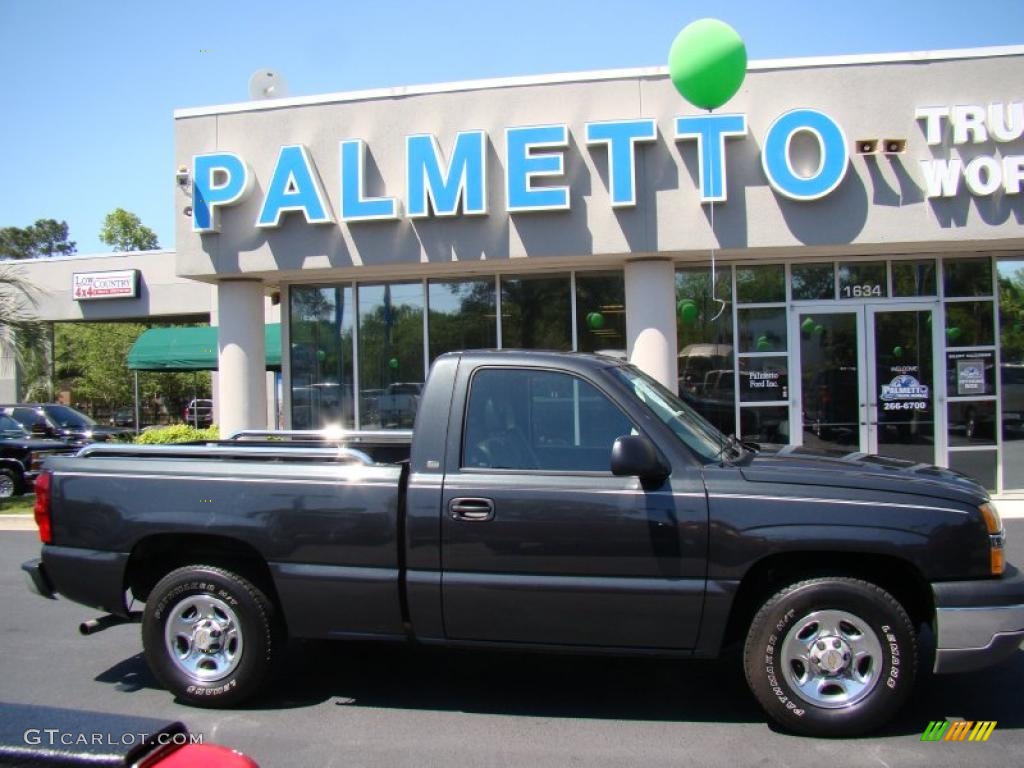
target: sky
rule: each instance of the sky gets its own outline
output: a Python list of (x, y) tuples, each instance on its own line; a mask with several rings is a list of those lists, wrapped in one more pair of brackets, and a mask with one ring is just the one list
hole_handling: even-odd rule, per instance
[(665, 65), (670, 44), (682, 26), (710, 15), (730, 23), (744, 39), (750, 59), (964, 48), (1024, 44), (1024, 0), (902, 0), (898, 2), (806, 0), (660, 1), (535, 0), (355, 3), (338, 0), (209, 0), (187, 3), (92, 0), (0, 0), (0, 143), (4, 181), (0, 188), (0, 226), (26, 226), (40, 218), (66, 219), (80, 254), (109, 250), (97, 237), (105, 215), (118, 206), (134, 212), (158, 234), (161, 247), (173, 248), (174, 184), (173, 109), (247, 101), (249, 76), (258, 69), (270, 68), (286, 76), (291, 96), (480, 78)]

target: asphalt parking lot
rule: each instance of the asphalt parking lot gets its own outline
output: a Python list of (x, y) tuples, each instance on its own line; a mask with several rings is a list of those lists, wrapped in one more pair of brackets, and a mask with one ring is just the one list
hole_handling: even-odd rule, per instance
[[(730, 766), (1018, 766), (1024, 763), (1024, 714), (1019, 693), (1024, 677), (1024, 651), (999, 667), (980, 673), (924, 679), (901, 717), (874, 738), (834, 741), (789, 736), (768, 726), (747, 689), (736, 657), (716, 662), (677, 662), (457, 652), (325, 643), (294, 644), (289, 650), (283, 674), (274, 690), (248, 708), (229, 711), (200, 710), (179, 705), (155, 684), (142, 658), (138, 626), (119, 626), (88, 638), (78, 635), (77, 625), (97, 612), (62, 600), (49, 602), (27, 592), (19, 564), (38, 554), (38, 541), (34, 533), (5, 531), (0, 532), (0, 700), (181, 720), (205, 739), (241, 749), (265, 766), (446, 766)], [(999, 722), (988, 743), (921, 743), (920, 736), (929, 721), (949, 717)], [(1008, 520), (1011, 562), (1024, 562), (1024, 520)]]

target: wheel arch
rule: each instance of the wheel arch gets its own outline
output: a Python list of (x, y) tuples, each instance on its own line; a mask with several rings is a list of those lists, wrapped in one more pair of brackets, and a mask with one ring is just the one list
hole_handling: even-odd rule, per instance
[(137, 599), (145, 601), (158, 581), (173, 570), (190, 565), (212, 565), (232, 571), (247, 579), (264, 592), (273, 603), (280, 608), (280, 602), (272, 575), (266, 560), (251, 544), (230, 537), (210, 534), (178, 533), (174, 534), (155, 534), (141, 539), (132, 549), (125, 570), (125, 587)]
[(874, 553), (843, 551), (794, 551), (768, 555), (754, 563), (744, 575), (733, 599), (722, 640), (722, 648), (743, 640), (756, 612), (765, 601), (787, 585), (806, 579), (831, 576), (858, 578), (875, 584), (890, 593), (904, 607), (915, 627), (931, 622), (934, 615), (934, 605), (932, 591), (922, 572), (913, 562), (896, 556)]

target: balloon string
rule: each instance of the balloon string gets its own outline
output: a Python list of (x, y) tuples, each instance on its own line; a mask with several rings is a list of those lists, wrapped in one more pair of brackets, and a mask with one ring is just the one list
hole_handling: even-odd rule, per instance
[(724, 300), (718, 298), (716, 292), (717, 286), (716, 269), (715, 248), (714, 199), (710, 203), (710, 222), (712, 233), (712, 242), (710, 251), (711, 263), (711, 297), (713, 302), (719, 304), (718, 312), (711, 318), (711, 322), (717, 321), (725, 311), (726, 303)]

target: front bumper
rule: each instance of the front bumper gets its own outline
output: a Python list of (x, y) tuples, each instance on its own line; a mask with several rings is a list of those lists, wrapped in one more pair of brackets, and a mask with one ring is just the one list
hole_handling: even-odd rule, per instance
[(934, 668), (935, 673), (950, 673), (971, 671), (994, 665), (1014, 654), (1024, 640), (1024, 573), (1009, 565), (1000, 579), (936, 583), (932, 585), (936, 610), (935, 616), (936, 650)]

